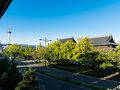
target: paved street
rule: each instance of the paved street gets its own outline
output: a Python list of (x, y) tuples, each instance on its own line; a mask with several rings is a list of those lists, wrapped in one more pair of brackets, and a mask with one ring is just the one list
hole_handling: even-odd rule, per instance
[(76, 85), (69, 83), (59, 80), (52, 78), (42, 74), (38, 74), (39, 81), (39, 85), (42, 86), (46, 87), (45, 88), (45, 90), (90, 90), (90, 89), (78, 86), (79, 85)]
[(94, 77), (81, 74), (68, 72), (66, 71), (53, 68), (47, 67), (47, 73), (49, 73), (63, 77), (68, 77), (73, 80), (83, 82), (83, 83), (95, 85), (100, 87), (109, 88), (113, 89), (114, 88), (118, 86), (119, 84), (120, 86), (120, 82), (116, 81), (108, 80), (102, 80), (99, 78)]
[[(81, 74), (74, 73), (66, 71), (53, 68), (49, 67), (47, 67), (46, 70), (46, 72), (51, 74), (59, 76), (64, 78), (68, 77), (73, 80), (79, 81), (84, 83), (89, 84), (95, 85), (100, 87), (109, 88), (113, 89), (114, 88), (120, 85), (120, 82), (116, 81), (108, 80), (102, 80), (99, 78), (89, 76)], [(27, 67), (32, 67), (41, 71), (44, 71), (46, 69), (42, 66), (38, 65), (23, 65), (18, 68)]]
[[(76, 85), (62, 81), (51, 77), (47, 76), (43, 74), (41, 74), (36, 72), (38, 76), (39, 82), (39, 86), (44, 86), (45, 90), (91, 90), (91, 89)], [(30, 67), (31, 65), (30, 65), (23, 65), (18, 68), (20, 69), (27, 69), (24, 67)], [(41, 69), (43, 72), (44, 68), (43, 67), (39, 67), (40, 70)], [(32, 67), (36, 67), (37, 66), (33, 65), (32, 64)], [(38, 69), (38, 68), (35, 68), (37, 69)]]

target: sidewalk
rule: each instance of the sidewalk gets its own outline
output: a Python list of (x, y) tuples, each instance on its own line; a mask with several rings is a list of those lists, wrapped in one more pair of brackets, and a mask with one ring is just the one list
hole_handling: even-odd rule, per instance
[[(116, 81), (108, 80), (102, 80), (99, 78), (94, 77), (81, 74), (74, 73), (62, 70), (56, 69), (57, 68), (46, 67), (46, 73), (52, 74), (58, 76), (65, 78), (68, 77), (72, 80), (78, 81), (83, 83), (90, 84), (105, 88), (113, 89), (119, 86), (120, 84), (120, 82)], [(41, 71), (45, 71), (45, 68), (43, 66), (33, 65), (28, 65), (28, 68), (30, 66)]]

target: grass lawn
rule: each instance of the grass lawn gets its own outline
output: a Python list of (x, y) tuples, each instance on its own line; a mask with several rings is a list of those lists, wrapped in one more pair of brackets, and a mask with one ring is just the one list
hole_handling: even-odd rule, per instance
[(49, 65), (50, 67), (57, 68), (59, 69), (68, 71), (77, 73), (81, 74), (85, 74), (90, 76), (99, 77), (100, 77), (100, 75), (94, 72), (91, 72), (93, 71), (89, 68), (84, 68), (80, 67), (83, 69), (80, 69), (79, 65)]
[[(59, 69), (71, 72), (80, 73), (78, 74), (83, 74), (95, 77), (104, 78), (102, 77), (109, 76), (103, 73), (103, 74), (97, 72), (93, 72), (91, 68), (89, 67), (82, 66), (80, 67), (79, 65), (71, 64), (61, 65), (63, 64), (59, 65), (55, 63), (51, 63), (51, 64), (47, 62), (46, 63), (47, 66)], [(44, 66), (45, 62), (42, 62), (37, 64), (43, 64)]]

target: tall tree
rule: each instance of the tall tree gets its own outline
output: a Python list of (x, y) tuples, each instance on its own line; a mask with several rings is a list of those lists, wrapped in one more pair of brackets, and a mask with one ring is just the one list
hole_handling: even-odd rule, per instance
[(39, 48), (36, 48), (36, 49), (32, 54), (33, 59), (44, 59), (45, 55), (45, 49), (41, 44), (37, 47)]
[(4, 53), (1, 54), (5, 55), (15, 57), (19, 55), (22, 56), (23, 52), (23, 50), (22, 46), (21, 46), (17, 44), (12, 44), (14, 45), (9, 46), (9, 48), (2, 52)]
[(52, 43), (54, 44), (52, 44), (54, 48), (53, 54), (54, 56), (54, 60), (58, 60), (60, 57), (61, 48), (60, 50), (61, 45), (61, 41), (57, 39), (58, 40)]
[(61, 58), (63, 59), (67, 59), (71, 60), (73, 56), (73, 53), (72, 53), (75, 48), (75, 43), (71, 40), (66, 41), (64, 44), (61, 45)]
[(53, 61), (54, 57), (54, 47), (53, 43), (48, 43), (46, 51), (47, 51), (46, 57), (48, 61), (49, 59), (50, 63), (52, 59)]
[(38, 84), (38, 80), (36, 74), (35, 75), (35, 70), (32, 70), (30, 67), (29, 70), (24, 72), (22, 76), (23, 76), (23, 79), (18, 85), (15, 89), (16, 90), (39, 90)]
[(73, 59), (74, 59), (80, 63), (84, 62), (83, 61), (83, 58), (81, 57), (81, 53), (83, 57), (85, 53), (86, 54), (88, 51), (92, 51), (94, 49), (92, 44), (90, 43), (93, 41), (89, 41), (91, 40), (87, 37), (84, 38), (78, 38), (78, 42), (77, 42), (74, 50), (73, 51), (73, 57), (74, 55)]
[(14, 59), (10, 62), (7, 58), (5, 59), (1, 59), (0, 62), (0, 77), (3, 82), (2, 88), (3, 86), (4, 90), (9, 90), (7, 89), (11, 90), (14, 90), (15, 86), (16, 87), (20, 80), (21, 75), (20, 75), (19, 71), (16, 67), (16, 65)]
[(27, 47), (24, 47), (24, 50), (23, 55), (27, 57), (33, 55), (31, 54), (35, 51), (34, 50), (32, 47), (28, 46), (25, 46)]

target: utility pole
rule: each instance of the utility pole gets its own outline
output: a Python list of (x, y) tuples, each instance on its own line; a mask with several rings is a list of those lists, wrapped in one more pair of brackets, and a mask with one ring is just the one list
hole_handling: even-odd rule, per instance
[(38, 39), (45, 42), (45, 74), (46, 72), (46, 43), (50, 41), (51, 41), (53, 40), (48, 40), (45, 36), (45, 39)]

